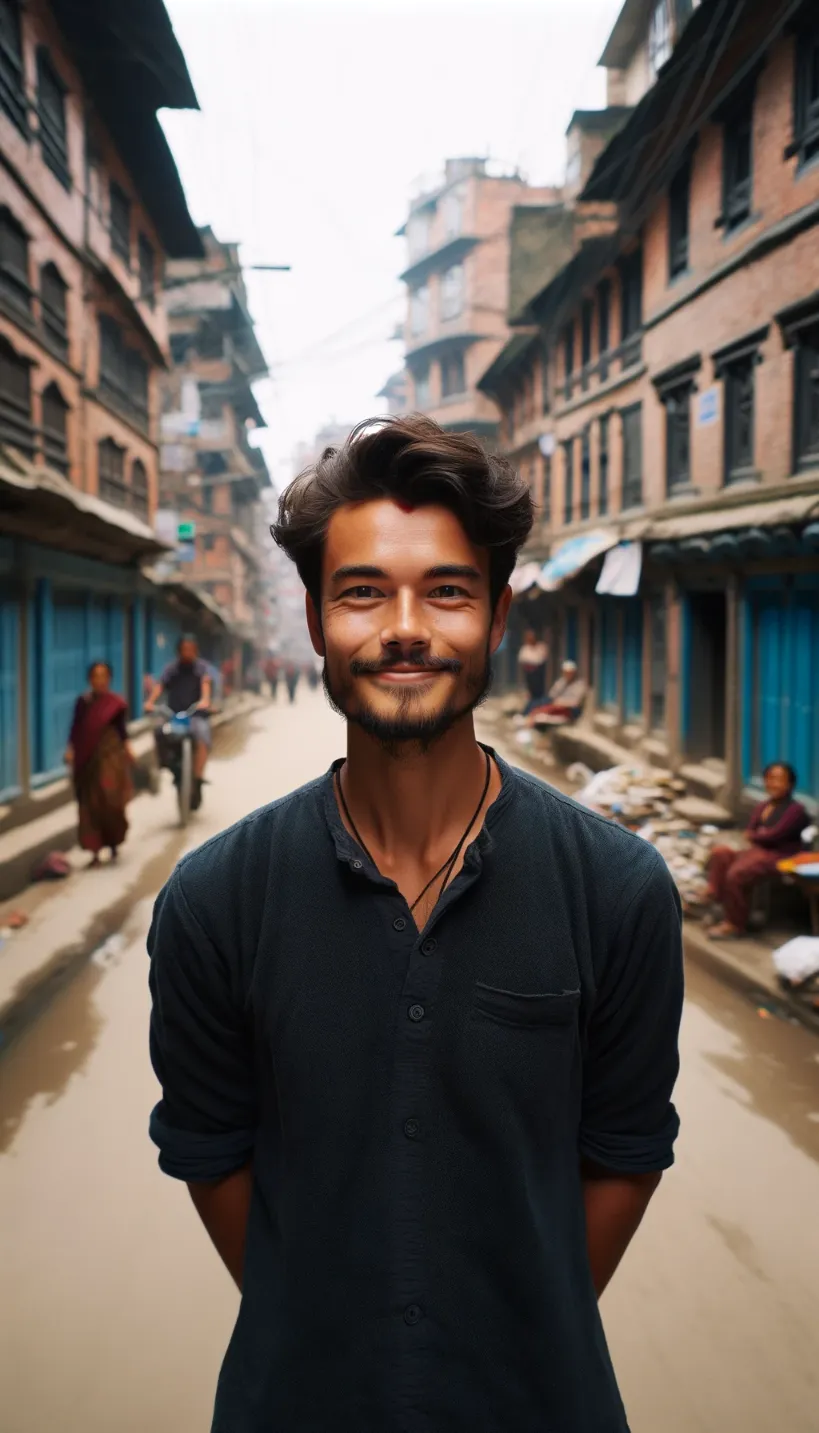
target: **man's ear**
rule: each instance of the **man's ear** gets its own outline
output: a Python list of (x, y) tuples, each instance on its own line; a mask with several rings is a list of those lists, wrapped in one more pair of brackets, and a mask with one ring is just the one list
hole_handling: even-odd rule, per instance
[(324, 658), (326, 654), (320, 615), (312, 597), (308, 591), (305, 596), (305, 606), (307, 625), (312, 645), (316, 654)]
[(490, 650), (493, 655), (498, 649), (506, 633), (508, 618), (513, 595), (511, 587), (507, 585), (499, 598), (495, 608), (490, 631)]

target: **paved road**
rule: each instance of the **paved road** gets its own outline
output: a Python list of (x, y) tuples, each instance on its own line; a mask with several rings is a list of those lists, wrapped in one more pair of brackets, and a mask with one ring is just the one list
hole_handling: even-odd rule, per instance
[[(146, 1054), (147, 997), (144, 940), (151, 905), (149, 892), (133, 909), (120, 951), (96, 957), (9, 1053), (0, 1067), (0, 1429), (10, 1433), (206, 1433), (216, 1375), (238, 1300), (179, 1186), (159, 1176), (144, 1130), (156, 1090)], [(689, 976), (679, 1103), (685, 1127), (678, 1165), (667, 1179), (603, 1307), (633, 1433), (809, 1433), (817, 1427), (816, 1291), (819, 1286), (819, 1043), (805, 1031), (759, 1015), (754, 1007), (695, 968)], [(227, 735), (192, 843), (322, 770), (342, 748), (342, 730), (319, 696), (304, 691), (293, 708), (282, 705), (254, 715), (248, 731)], [(168, 862), (179, 853), (169, 836)]]

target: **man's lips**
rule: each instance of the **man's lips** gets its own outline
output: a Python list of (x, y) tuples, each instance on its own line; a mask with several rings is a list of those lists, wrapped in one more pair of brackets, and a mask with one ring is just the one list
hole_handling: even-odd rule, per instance
[(399, 665), (388, 668), (383, 668), (372, 674), (375, 679), (396, 684), (418, 683), (427, 682), (442, 674), (442, 669), (436, 668)]

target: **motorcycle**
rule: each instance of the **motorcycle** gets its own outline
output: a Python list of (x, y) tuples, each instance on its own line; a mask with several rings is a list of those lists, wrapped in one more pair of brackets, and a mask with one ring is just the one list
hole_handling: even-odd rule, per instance
[(194, 741), (190, 719), (199, 710), (197, 703), (186, 711), (174, 713), (168, 706), (158, 705), (154, 710), (164, 720), (159, 729), (159, 744), (160, 764), (171, 771), (177, 791), (180, 825), (184, 828), (188, 823), (192, 810), (197, 809), (199, 802), (194, 803), (193, 755)]

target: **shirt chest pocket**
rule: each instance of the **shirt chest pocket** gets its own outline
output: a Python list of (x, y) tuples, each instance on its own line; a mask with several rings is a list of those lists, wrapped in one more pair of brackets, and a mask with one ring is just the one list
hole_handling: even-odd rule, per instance
[(507, 1027), (534, 1031), (538, 1030), (567, 1031), (576, 1026), (580, 999), (580, 991), (521, 993), (492, 987), (481, 982), (476, 982), (472, 1013), (472, 1020), (493, 1022)]

